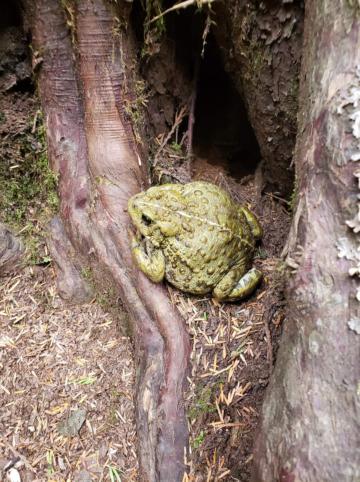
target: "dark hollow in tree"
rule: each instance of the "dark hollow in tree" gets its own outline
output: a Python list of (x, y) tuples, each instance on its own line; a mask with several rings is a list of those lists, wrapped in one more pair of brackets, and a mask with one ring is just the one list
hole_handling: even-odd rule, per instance
[(225, 169), (232, 178), (239, 180), (254, 173), (260, 161), (260, 150), (253, 130), (249, 122), (244, 103), (231, 78), (224, 68), (220, 50), (213, 35), (209, 33), (203, 58), (200, 63), (199, 76), (196, 88), (197, 94), (195, 109), (195, 118), (193, 142), (193, 150), (196, 156), (207, 159), (210, 163)]

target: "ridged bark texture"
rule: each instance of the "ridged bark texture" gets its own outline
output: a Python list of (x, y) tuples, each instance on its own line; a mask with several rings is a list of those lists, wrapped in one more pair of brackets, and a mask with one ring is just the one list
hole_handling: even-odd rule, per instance
[(354, 482), (360, 480), (360, 402), (359, 391), (360, 369), (360, 310), (358, 281), (359, 269), (359, 222), (360, 96), (360, 9), (354, 1), (308, 0), (306, 4), (304, 42), (300, 96), (301, 100), (298, 135), (295, 156), (297, 196), (297, 204), (287, 248), (287, 262), (293, 269), (288, 286), (288, 313), (275, 368), (263, 407), (261, 423), (255, 451), (256, 474), (253, 480), (267, 482)]

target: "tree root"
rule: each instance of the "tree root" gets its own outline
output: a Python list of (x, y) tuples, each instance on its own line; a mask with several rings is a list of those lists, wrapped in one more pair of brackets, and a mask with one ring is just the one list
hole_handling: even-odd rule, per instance
[(10, 230), (0, 223), (0, 274), (4, 275), (9, 272), (15, 270), (19, 264), (24, 250), (21, 241), (12, 234)]
[(101, 0), (77, 0), (74, 13), (76, 20), (76, 52), (74, 52), (60, 0), (29, 0), (27, 4), (28, 17), (31, 21), (34, 51), (42, 52), (42, 61), (39, 71), (39, 87), (43, 109), (45, 113), (49, 154), (52, 165), (59, 175), (60, 214), (63, 228), (56, 221), (52, 228), (53, 239), (50, 243), (51, 254), (64, 273), (71, 273), (72, 283), (62, 283), (64, 293), (75, 294), (81, 284), (77, 274), (74, 288), (74, 265), (62, 262), (69, 250), (67, 243), (57, 242), (58, 236), (69, 241), (75, 252), (112, 278), (114, 287), (130, 314), (138, 369), (136, 397), (136, 413), (139, 444), (140, 481), (181, 481), (184, 473), (184, 453), (188, 438), (183, 399), (190, 349), (185, 323), (170, 302), (164, 288), (153, 284), (133, 266), (128, 236), (130, 221), (126, 212), (128, 198), (146, 186), (147, 174), (144, 163), (140, 163), (131, 127), (124, 113), (125, 94), (128, 90), (126, 66), (132, 64), (130, 31), (113, 36), (115, 22), (126, 10)]
[(47, 239), (47, 244), (52, 256), (53, 261), (55, 262), (57, 273), (57, 288), (60, 296), (65, 300), (72, 303), (82, 303), (90, 300), (92, 295), (92, 291), (90, 287), (80, 275), (80, 263), (73, 261), (75, 255), (74, 250), (65, 232), (61, 219), (57, 217), (51, 221), (49, 228), (49, 235)]

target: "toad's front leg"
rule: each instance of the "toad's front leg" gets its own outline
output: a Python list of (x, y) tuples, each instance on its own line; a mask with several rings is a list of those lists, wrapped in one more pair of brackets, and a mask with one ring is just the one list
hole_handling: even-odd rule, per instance
[(165, 260), (163, 254), (161, 250), (154, 248), (149, 242), (147, 245), (141, 240), (137, 237), (131, 234), (131, 250), (134, 258), (139, 269), (149, 278), (154, 282), (157, 283), (161, 282), (163, 280), (165, 273)]
[(239, 262), (223, 277), (213, 291), (214, 297), (220, 301), (234, 301), (243, 299), (252, 293), (259, 283), (262, 277), (262, 273), (255, 268), (248, 270), (244, 262)]

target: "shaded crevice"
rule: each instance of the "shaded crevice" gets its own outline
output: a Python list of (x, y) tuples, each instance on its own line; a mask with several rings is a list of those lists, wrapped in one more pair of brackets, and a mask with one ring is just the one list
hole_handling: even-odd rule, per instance
[(195, 118), (193, 150), (196, 157), (204, 159), (209, 163), (225, 171), (237, 181), (247, 176), (253, 174), (260, 160), (260, 150), (254, 132), (249, 122), (243, 101), (230, 78), (224, 69), (219, 49), (214, 38), (211, 34), (208, 39), (204, 58), (201, 63), (197, 88), (197, 100), (195, 110)]
[[(260, 160), (260, 150), (253, 130), (250, 124), (243, 101), (233, 82), (225, 70), (219, 47), (213, 33), (207, 35), (204, 56), (202, 57), (204, 31), (206, 23), (206, 14), (189, 7), (180, 13), (170, 13), (165, 18), (165, 30), (153, 54), (144, 57), (142, 61), (142, 72), (151, 93), (147, 108), (151, 130), (149, 137), (169, 132), (174, 122), (176, 114), (182, 106), (190, 107), (192, 98), (195, 93), (196, 99), (194, 115), (195, 119), (192, 142), (192, 152), (194, 156), (192, 164), (192, 177), (196, 178), (199, 170), (203, 168), (204, 162), (237, 180), (253, 174)], [(144, 48), (144, 35), (143, 23), (145, 14), (140, 2), (135, 2), (131, 19), (140, 48)], [(187, 115), (178, 127), (168, 144), (179, 144), (188, 129), (189, 119)]]
[(15, 91), (21, 93), (34, 93), (34, 87), (31, 76), (31, 69), (29, 57), (29, 50), (26, 36), (23, 30), (23, 25), (21, 11), (18, 2), (13, 1), (4, 3), (1, 13), (0, 20), (0, 92)]
[(11, 26), (20, 27), (22, 26), (22, 18), (21, 14), (20, 7), (17, 1), (13, 0), (12, 1), (4, 2), (1, 7), (0, 25), (0, 29)]

